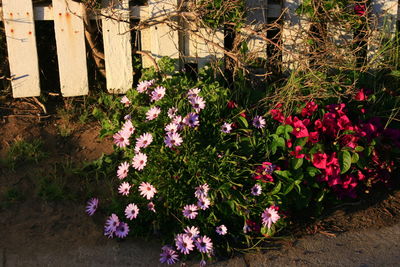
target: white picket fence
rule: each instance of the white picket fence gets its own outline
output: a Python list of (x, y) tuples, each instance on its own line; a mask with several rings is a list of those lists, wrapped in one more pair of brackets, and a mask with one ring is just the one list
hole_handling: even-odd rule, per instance
[[(61, 92), (64, 97), (84, 95), (88, 94), (88, 84), (87, 57), (84, 30), (83, 14), (84, 10), (82, 4), (69, 0), (52, 0), (52, 6), (33, 7), (31, 0), (3, 0), (0, 9), (0, 19), (4, 21), (6, 36), (13, 97), (31, 97), (40, 95), (40, 84), (38, 58), (34, 20), (53, 20), (54, 22)], [(106, 0), (102, 14), (98, 19), (102, 19), (102, 30), (104, 49), (107, 88), (110, 93), (124, 93), (133, 86), (132, 51), (129, 18), (143, 20), (154, 17), (165, 17), (176, 9), (178, 0), (149, 0), (147, 6), (129, 6), (129, 0), (113, 0), (114, 6), (110, 6)], [(196, 63), (201, 67), (213, 60), (223, 58), (224, 36), (224, 31), (212, 30), (201, 28), (196, 31), (197, 35), (183, 36), (166, 24), (159, 24), (142, 30), (140, 34), (141, 49), (157, 60), (164, 56)], [(249, 13), (248, 21), (255, 25), (262, 23), (267, 23), (267, 18), (278, 18), (284, 11), (284, 25), (281, 35), (283, 47), (282, 56), (283, 66), (289, 69), (296, 69), (296, 64), (305, 53), (305, 37), (299, 33), (308, 29), (309, 25), (294, 13), (302, 0), (284, 0), (279, 4), (269, 4), (269, 0), (250, 0), (246, 2), (254, 11)], [(395, 32), (398, 15), (398, 0), (371, 0), (373, 15), (386, 14), (385, 21), (380, 20), (376, 29), (377, 34), (384, 24), (389, 25), (390, 31)], [(250, 33), (246, 36), (250, 51), (255, 52), (261, 57), (266, 57), (267, 41)], [(372, 41), (367, 54), (371, 57), (377, 53), (378, 45), (374, 46)], [(149, 67), (153, 65), (152, 60), (148, 57), (142, 56), (143, 67)], [(211, 45), (205, 40), (211, 40)]]

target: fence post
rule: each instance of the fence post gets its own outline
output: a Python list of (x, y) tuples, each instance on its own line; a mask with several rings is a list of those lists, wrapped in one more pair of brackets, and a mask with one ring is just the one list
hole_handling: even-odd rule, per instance
[(125, 93), (132, 88), (133, 80), (132, 51), (131, 43), (130, 20), (129, 0), (119, 0), (117, 1), (103, 0), (102, 21), (102, 27), (104, 48), (106, 80), (108, 92), (120, 94)]
[[(247, 23), (251, 29), (257, 31), (258, 26), (266, 25), (268, 22), (268, 0), (250, 0), (246, 2), (246, 6), (248, 10)], [(251, 33), (243, 33), (247, 38), (247, 45), (249, 52), (253, 54), (257, 58), (267, 58), (267, 43), (264, 39), (259, 36), (256, 36)], [(266, 32), (265, 35), (266, 38)]]
[(8, 56), (12, 81), (13, 97), (25, 97), (40, 96), (40, 84), (38, 58), (36, 43), (36, 39), (32, 4), (31, 0), (2, 0), (3, 10), (3, 16), (5, 28), (7, 44)]
[(58, 61), (59, 69), (61, 92), (64, 97), (84, 95), (88, 95), (88, 79), (86, 59), (86, 47), (84, 35), (83, 12), (84, 5), (70, 0), (52, 0), (53, 6), (54, 22)]

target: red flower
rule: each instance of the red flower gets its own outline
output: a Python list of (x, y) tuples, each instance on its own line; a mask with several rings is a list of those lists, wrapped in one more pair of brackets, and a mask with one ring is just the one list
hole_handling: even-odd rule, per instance
[(349, 126), (350, 126), (350, 120), (346, 115), (342, 115), (337, 121), (337, 126), (338, 126), (340, 130), (342, 130)]
[(240, 117), (247, 118), (247, 116), (245, 112), (243, 112), (238, 115), (242, 116)]
[(282, 112), (280, 110), (276, 109), (272, 109), (271, 111), (270, 109), (270, 114), (271, 114), (273, 119), (281, 123), (284, 121), (284, 116)]
[(312, 143), (317, 143), (319, 140), (319, 133), (316, 131), (312, 132), (310, 132), (309, 135), (309, 141)]
[(303, 117), (310, 116), (317, 110), (318, 106), (314, 101), (310, 101), (312, 102), (308, 102), (304, 108), (302, 109), (301, 114)]
[(340, 176), (340, 167), (338, 158), (336, 156), (336, 152), (334, 152), (329, 158), (326, 164), (326, 170), (325, 168), (326, 175), (331, 176)]
[(327, 106), (327, 108), (330, 112), (335, 113), (336, 113), (340, 116), (345, 114), (344, 111), (344, 109), (346, 105), (343, 103), (339, 104), (332, 104)]
[(269, 162), (263, 162), (261, 166), (257, 166), (255, 172), (253, 176), (253, 178), (257, 180), (261, 180), (263, 182), (272, 182), (274, 181), (272, 175), (271, 175), (276, 168), (276, 166)]
[(299, 120), (296, 116), (293, 121), (293, 129), (294, 127), (292, 134), (296, 136), (296, 138), (308, 137), (309, 135), (308, 131), (306, 127), (301, 120)]
[(365, 94), (367, 93), (365, 92), (364, 88), (362, 88), (359, 90), (358, 91), (354, 97), (355, 100), (360, 101), (364, 101), (369, 97)]
[(358, 16), (364, 16), (366, 12), (366, 5), (362, 3), (358, 3), (354, 5), (354, 13)]
[(300, 152), (302, 149), (302, 147), (300, 146), (296, 146), (295, 149), (295, 151), (290, 152), (290, 155), (295, 156), (297, 158), (304, 158), (305, 155), (304, 154), (300, 154)]
[(229, 100), (231, 101), (228, 101), (227, 106), (227, 108), (232, 109), (236, 108), (237, 106), (237, 105), (233, 100)]
[(313, 160), (312, 162), (315, 167), (321, 169), (326, 169), (327, 159), (328, 158), (327, 154), (318, 152), (313, 155)]
[(323, 128), (323, 124), (321, 120), (320, 119), (316, 119), (318, 120), (315, 120), (314, 125), (315, 125), (315, 129), (319, 129)]
[(290, 139), (286, 141), (286, 146), (289, 148), (291, 148), (293, 144), (291, 139)]

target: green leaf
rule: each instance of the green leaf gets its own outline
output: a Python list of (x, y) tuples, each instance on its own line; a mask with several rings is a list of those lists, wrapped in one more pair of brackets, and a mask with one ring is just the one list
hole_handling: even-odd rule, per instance
[(291, 138), (290, 133), (294, 132), (293, 131), (293, 127), (289, 125), (286, 125), (284, 126), (285, 128), (284, 136), (286, 140), (289, 140)]
[(280, 192), (282, 184), (280, 181), (279, 181), (277, 185), (273, 188), (271, 192), (268, 193), (268, 195), (274, 195)]
[(353, 153), (352, 156), (351, 163), (357, 163), (359, 159), (359, 154), (357, 153)]
[(282, 125), (281, 125), (277, 127), (276, 131), (276, 135), (280, 135), (285, 133), (285, 127)]
[(299, 169), (302, 166), (303, 162), (303, 158), (294, 158), (290, 160), (291, 167), (295, 170)]
[(239, 116), (238, 119), (240, 125), (244, 128), (248, 128), (248, 124), (247, 120), (243, 117)]
[(295, 185), (295, 182), (294, 182), (290, 184), (286, 189), (283, 194), (286, 195), (292, 191)]
[(356, 152), (360, 152), (364, 151), (364, 147), (361, 146), (357, 146), (355, 149)]
[(339, 162), (341, 170), (341, 174), (343, 174), (347, 172), (350, 169), (351, 165), (352, 159), (351, 155), (349, 151), (345, 150), (346, 151), (340, 151), (339, 154)]
[(275, 174), (283, 178), (285, 178), (291, 180), (291, 175), (290, 171), (284, 170), (286, 171), (275, 170), (277, 171), (274, 171)]
[(310, 166), (306, 168), (308, 169), (306, 170), (309, 175), (309, 176), (314, 177), (318, 174), (321, 173), (317, 168)]

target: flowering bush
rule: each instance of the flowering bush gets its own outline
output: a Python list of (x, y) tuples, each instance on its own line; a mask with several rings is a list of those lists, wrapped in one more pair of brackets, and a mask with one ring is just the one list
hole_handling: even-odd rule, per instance
[[(385, 160), (383, 143), (388, 139), (399, 144), (399, 131), (383, 127), (378, 119), (363, 120), (354, 118), (363, 114), (360, 108), (354, 109), (344, 104), (329, 105), (322, 108), (312, 100), (299, 110), (299, 114), (284, 116), (279, 106), (267, 112), (254, 109), (245, 109), (230, 98), (231, 92), (205, 72), (201, 72), (197, 81), (188, 78), (184, 73), (174, 73), (169, 78), (146, 74), (149, 79), (143, 81), (121, 98), (108, 100), (115, 111), (110, 117), (104, 116), (98, 109), (93, 112), (102, 119), (103, 135), (112, 134), (115, 145), (115, 194), (108, 209), (110, 213), (104, 228), (104, 234), (109, 237), (125, 238), (128, 234), (137, 235), (153, 232), (160, 233), (167, 244), (162, 249), (160, 261), (169, 264), (194, 254), (202, 258), (202, 263), (219, 251), (243, 247), (255, 246), (285, 227), (291, 216), (310, 208), (321, 209), (325, 200), (333, 197), (332, 191), (340, 198), (353, 198), (375, 183), (390, 184), (390, 174), (395, 167), (394, 162)], [(92, 216), (101, 202), (95, 198), (88, 201), (87, 213)], [(361, 105), (367, 96), (360, 90), (353, 105)]]

